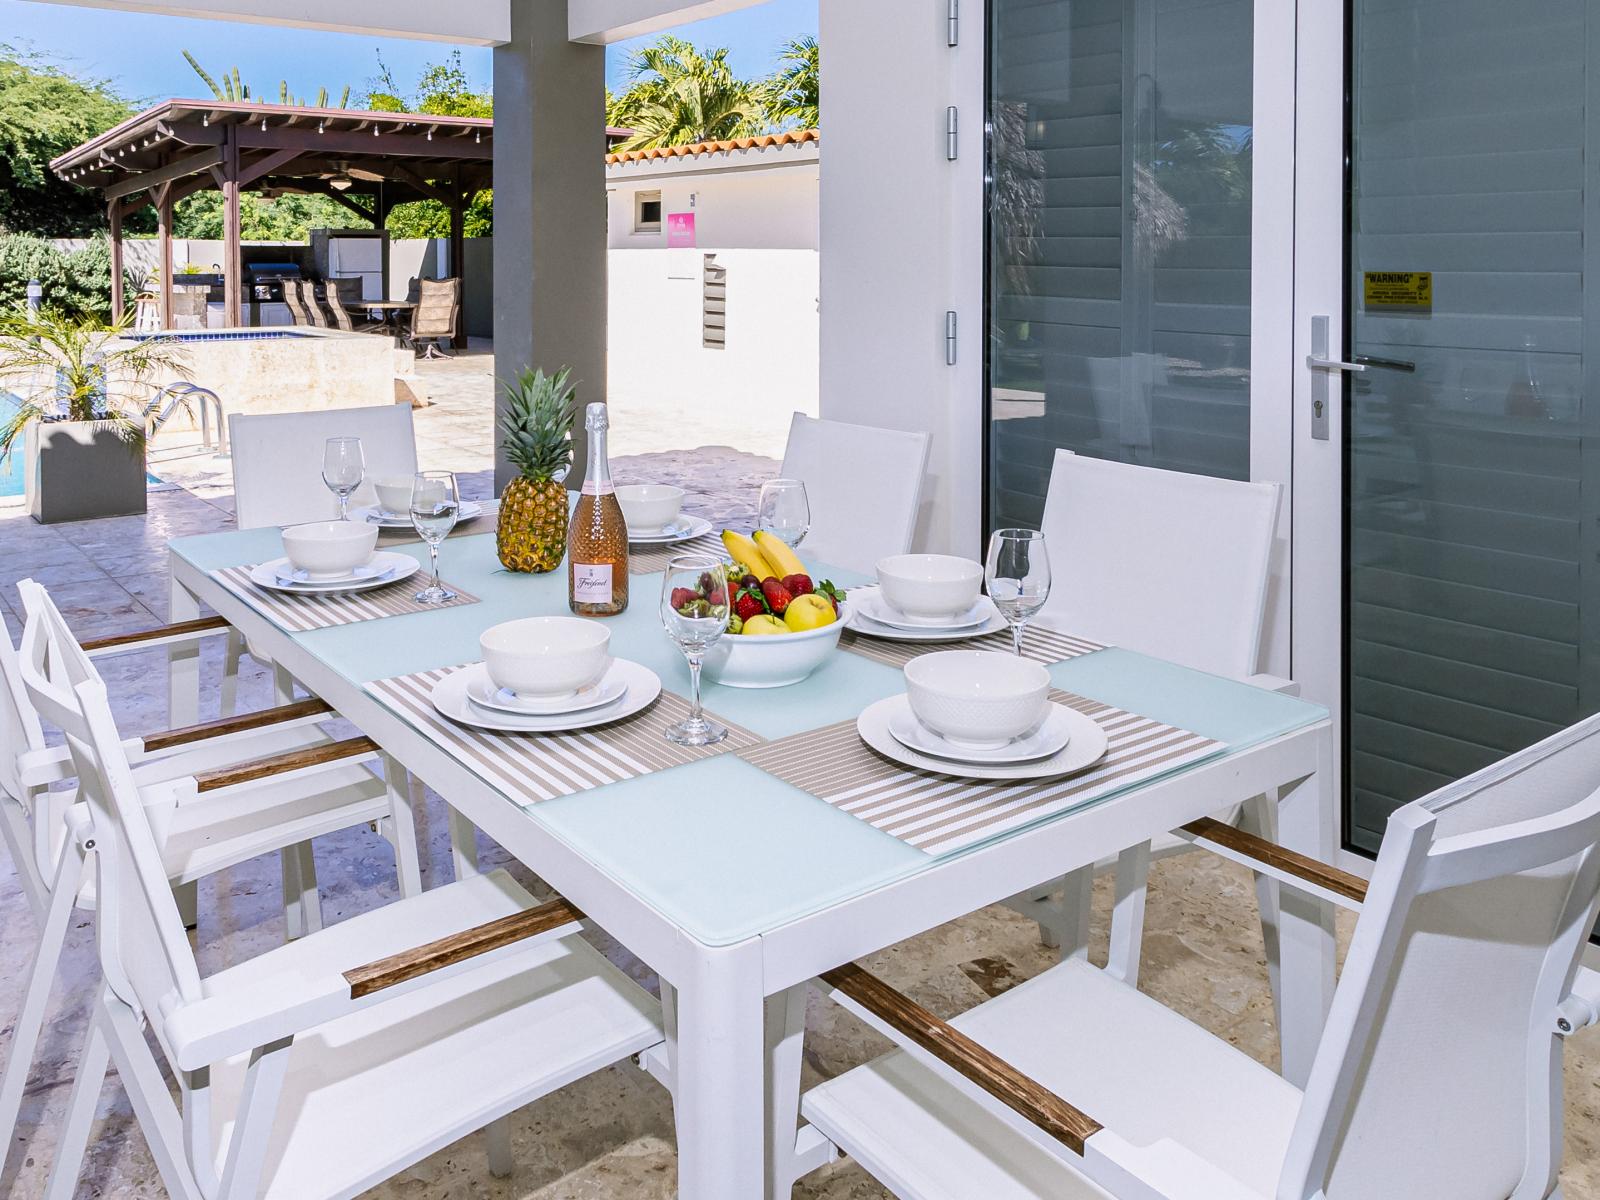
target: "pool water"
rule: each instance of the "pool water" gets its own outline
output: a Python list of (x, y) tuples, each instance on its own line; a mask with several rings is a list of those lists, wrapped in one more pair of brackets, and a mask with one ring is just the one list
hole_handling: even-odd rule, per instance
[(201, 330), (158, 333), (131, 333), (122, 335), (128, 340), (145, 341), (153, 338), (184, 343), (215, 342), (240, 342), (306, 339), (312, 335), (300, 331), (287, 329), (243, 329), (206, 331)]
[[(13, 451), (0, 461), (0, 498), (23, 495), (25, 490), (23, 436), (18, 436)], [(16, 398), (8, 393), (0, 392), (0, 421), (7, 420), (19, 410), (20, 405)], [(154, 483), (161, 482), (156, 476), (147, 473), (147, 482)]]

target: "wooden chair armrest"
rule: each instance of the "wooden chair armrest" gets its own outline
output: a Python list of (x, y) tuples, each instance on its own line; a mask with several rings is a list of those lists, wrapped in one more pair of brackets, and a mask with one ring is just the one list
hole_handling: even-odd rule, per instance
[(1183, 826), (1181, 831), (1190, 835), (1198, 842), (1234, 860), (1280, 878), (1291, 886), (1301, 882), (1360, 906), (1365, 900), (1369, 883), (1358, 876), (1296, 852), (1207, 816)]
[(584, 915), (564, 899), (558, 898), (540, 906), (513, 914), (345, 972), (343, 976), (350, 987), (350, 999), (361, 999), (377, 992), (510, 945), (570, 927), (576, 928)]
[(326, 702), (314, 697), (304, 701), (146, 735), (141, 738), (146, 752), (156, 753), (215, 738), (248, 732), (331, 713), (333, 708)]
[(226, 631), (230, 627), (228, 622), (219, 615), (142, 630), (80, 641), (80, 646), (88, 655), (95, 656), (123, 652)]
[(366, 756), (377, 752), (379, 748), (369, 737), (362, 736), (305, 748), (195, 775), (196, 790), (200, 794), (348, 759)]
[(1083, 1156), (1087, 1140), (1103, 1128), (1098, 1122), (887, 984), (855, 964), (847, 964), (819, 976), (828, 987), (878, 1019), (1078, 1155)]

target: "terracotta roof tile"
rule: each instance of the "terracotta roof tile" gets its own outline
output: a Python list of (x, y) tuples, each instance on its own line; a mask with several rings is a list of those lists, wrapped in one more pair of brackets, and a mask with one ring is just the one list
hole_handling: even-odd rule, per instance
[(769, 135), (703, 142), (686, 145), (627, 151), (608, 154), (605, 160), (609, 165), (666, 158), (681, 158), (754, 149), (760, 149), (820, 142), (819, 130), (811, 129)]

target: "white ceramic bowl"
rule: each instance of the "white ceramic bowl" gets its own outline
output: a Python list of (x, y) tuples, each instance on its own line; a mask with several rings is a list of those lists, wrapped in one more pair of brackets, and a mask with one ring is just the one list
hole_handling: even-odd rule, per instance
[(623, 512), (627, 527), (636, 534), (652, 534), (677, 521), (685, 494), (684, 489), (669, 485), (625, 485), (616, 488), (615, 493)]
[(984, 651), (942, 651), (911, 659), (904, 669), (908, 700), (915, 716), (930, 729), (956, 745), (976, 749), (997, 749), (1037, 727), (1046, 716), (1051, 677), (1040, 663), (1005, 653)]
[(378, 527), (365, 522), (347, 521), (333, 521), (307, 524), (284, 529), (281, 536), (285, 553), (296, 570), (305, 570), (312, 579), (331, 579), (346, 575), (372, 558), (379, 531)]
[(556, 698), (571, 694), (600, 680), (613, 663), (609, 650), (610, 630), (597, 621), (573, 617), (535, 617), (499, 624), (480, 634), (480, 647), (490, 680), (498, 687), (528, 698)]
[(781, 687), (800, 682), (807, 678), (825, 663), (835, 651), (850, 614), (849, 604), (841, 604), (837, 619), (830, 625), (804, 632), (755, 636), (723, 636), (705, 655), (704, 668), (708, 680), (725, 686), (756, 689)]
[(409, 514), (413, 483), (413, 478), (409, 476), (376, 477), (373, 481), (373, 487), (380, 507), (387, 513), (397, 515)]
[(923, 618), (953, 618), (971, 609), (978, 599), (984, 575), (982, 566), (977, 562), (953, 556), (930, 554), (906, 554), (881, 559), (875, 567), (882, 598), (891, 607), (906, 615)]

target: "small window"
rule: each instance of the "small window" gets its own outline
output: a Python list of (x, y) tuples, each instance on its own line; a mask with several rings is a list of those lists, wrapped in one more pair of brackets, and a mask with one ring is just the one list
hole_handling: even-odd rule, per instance
[(660, 191), (636, 192), (634, 232), (639, 233), (660, 233), (662, 228), (662, 200)]

